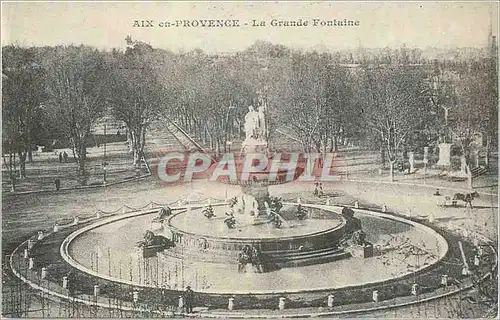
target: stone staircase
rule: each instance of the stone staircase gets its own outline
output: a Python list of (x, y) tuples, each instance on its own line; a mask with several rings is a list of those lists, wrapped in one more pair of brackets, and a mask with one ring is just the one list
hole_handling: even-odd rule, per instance
[(476, 178), (487, 173), (487, 169), (485, 167), (481, 166), (478, 167), (473, 169), (471, 169), (472, 178)]
[(349, 257), (351, 255), (345, 251), (334, 246), (331, 247), (317, 250), (305, 251), (298, 250), (294, 252), (286, 251), (288, 252), (263, 252), (271, 257), (271, 261), (280, 267), (292, 267), (305, 266), (314, 264), (325, 263), (335, 261)]

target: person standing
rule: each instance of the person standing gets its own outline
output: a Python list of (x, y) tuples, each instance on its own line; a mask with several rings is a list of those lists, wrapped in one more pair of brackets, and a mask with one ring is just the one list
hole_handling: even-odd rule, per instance
[(67, 163), (68, 159), (68, 154), (66, 152), (65, 150), (63, 154), (64, 162)]
[(187, 285), (184, 295), (185, 304), (186, 308), (186, 311), (188, 314), (193, 313), (194, 294), (194, 292), (189, 285), (188, 287)]
[(59, 162), (62, 163), (63, 157), (62, 153), (60, 151), (59, 156)]

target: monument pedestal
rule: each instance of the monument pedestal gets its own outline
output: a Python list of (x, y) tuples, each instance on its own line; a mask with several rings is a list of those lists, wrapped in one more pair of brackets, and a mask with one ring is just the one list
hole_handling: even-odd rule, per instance
[(460, 158), (461, 164), (460, 173), (465, 176), (467, 173), (467, 165), (465, 156), (461, 156)]
[(439, 149), (439, 159), (437, 163), (438, 166), (450, 166), (451, 164), (451, 150), (452, 144), (448, 143), (442, 143), (438, 145)]
[(477, 168), (479, 165), (479, 150), (473, 150), (475, 151), (471, 152), (470, 159), (470, 163), (471, 169)]
[(410, 172), (416, 171), (415, 170), (415, 166), (414, 168), (415, 162), (414, 152), (410, 152), (408, 153), (410, 168)]

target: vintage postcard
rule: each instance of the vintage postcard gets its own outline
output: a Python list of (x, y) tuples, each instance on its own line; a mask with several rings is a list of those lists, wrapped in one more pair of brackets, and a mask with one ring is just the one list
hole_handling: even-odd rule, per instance
[(2, 230), (2, 318), (304, 318), (308, 317), (377, 318), (498, 318), (498, 2), (38, 2), (2, 1)]

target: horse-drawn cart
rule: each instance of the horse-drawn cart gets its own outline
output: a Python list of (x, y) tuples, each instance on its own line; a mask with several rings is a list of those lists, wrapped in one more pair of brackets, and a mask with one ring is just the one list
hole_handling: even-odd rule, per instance
[(475, 198), (479, 198), (479, 194), (475, 191), (476, 192), (466, 194), (458, 193), (454, 194), (453, 198), (446, 196), (438, 201), (437, 205), (443, 207), (457, 207), (459, 201), (464, 203), (464, 206), (470, 205), (471, 209), (473, 208), (472, 203), (472, 202)]

